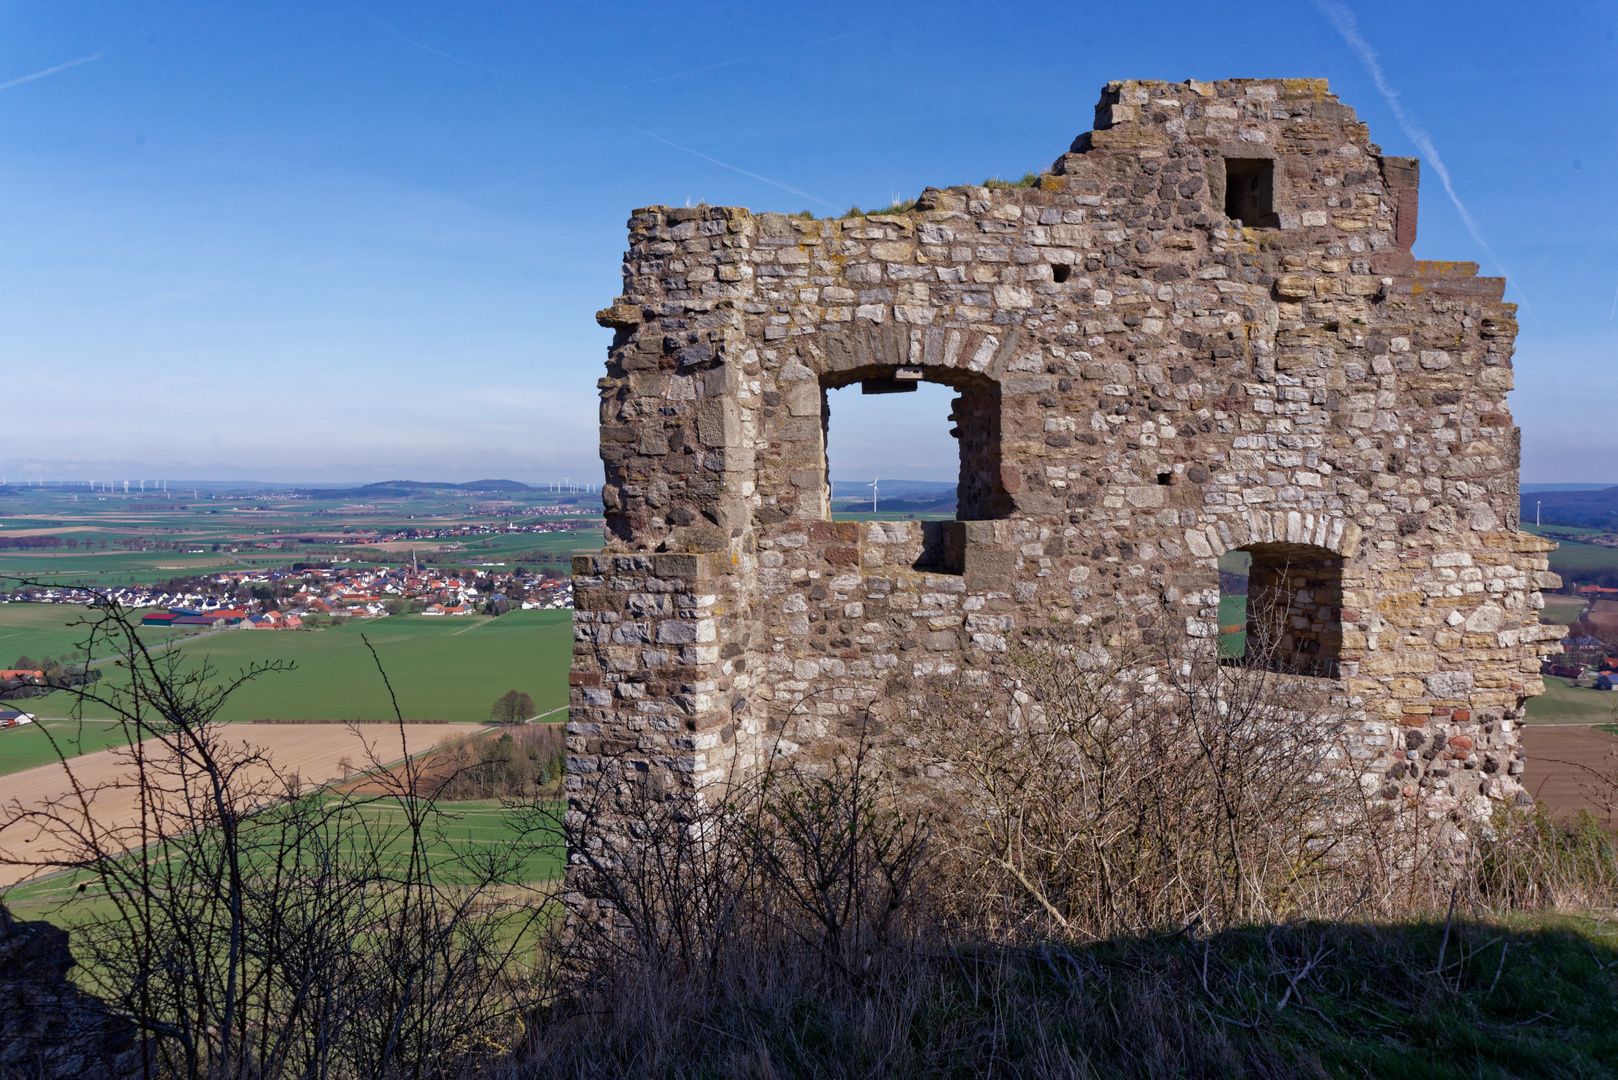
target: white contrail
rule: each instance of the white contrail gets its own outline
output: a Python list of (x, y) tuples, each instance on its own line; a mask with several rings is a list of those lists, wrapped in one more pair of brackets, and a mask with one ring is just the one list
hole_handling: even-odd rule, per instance
[[(745, 63), (771, 56), (777, 53), (760, 53), (720, 62), (693, 69), (673, 73), (623, 86), (624, 90), (633, 89), (718, 69)], [(858, 32), (850, 31), (806, 42), (796, 46), (797, 50), (809, 48), (855, 36)]]
[[(1443, 187), (1473, 239), (1497, 266), (1509, 276), (1504, 264), (1482, 236), (1472, 216), (1455, 191), (1450, 174), (1429, 134), (1404, 106), (1398, 92), (1388, 83), (1377, 53), (1360, 34), (1354, 14), (1335, 0), (1311, 0), (1313, 5), (1334, 27), (1362, 62), (1403, 131), (1438, 175)], [(1514, 282), (1520, 295), (1522, 291), (1520, 283)]]
[(45, 77), (64, 70), (102, 58), (103, 54), (99, 53), (79, 58), (57, 65), (35, 73), (14, 79), (0, 84), (0, 90), (4, 90)]
[(485, 65), (457, 56), (407, 36), (391, 24), (360, 7), (349, 4), (344, 4), (349, 8), (378, 25), (389, 35), (411, 46), (463, 66), (484, 71), (503, 78), (503, 73)]
[(747, 63), (758, 58), (755, 56), (748, 56), (709, 65), (695, 69), (678, 72), (632, 84), (627, 84), (620, 88), (627, 90), (697, 74), (726, 67)]
[(840, 209), (832, 204), (812, 195), (755, 173), (721, 161), (703, 153), (681, 145), (649, 131), (628, 125), (633, 130), (664, 143), (676, 149), (693, 155), (719, 166), (771, 185), (834, 210)]

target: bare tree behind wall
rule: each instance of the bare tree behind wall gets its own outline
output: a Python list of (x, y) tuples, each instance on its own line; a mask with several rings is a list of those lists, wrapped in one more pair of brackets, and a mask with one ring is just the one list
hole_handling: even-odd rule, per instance
[(1276, 668), (1262, 641), (1250, 640), (1246, 658), (1220, 661), (1210, 640), (1189, 639), (1156, 625), (1145, 633), (1109, 634), (1067, 626), (1029, 634), (995, 667), (939, 688), (902, 723), (927, 770), (938, 776), (941, 836), (963, 869), (956, 895), (1004, 932), (1093, 937), (1195, 924), (1220, 925), (1316, 910), (1322, 888), (1335, 893), (1348, 877), (1359, 882), (1364, 851), (1342, 848), (1341, 837), (1366, 833), (1369, 810), (1354, 762), (1342, 743), (1347, 702), (1320, 683)]
[[(361, 796), (310, 785), (246, 743), (218, 718), (233, 693), (288, 666), (270, 661), (228, 676), (173, 649), (148, 649), (131, 614), (105, 595), (83, 622), (87, 653), (118, 657), (113, 675), (73, 690), (76, 716), (92, 705), (114, 716), (124, 733), (122, 776), (110, 784), (83, 783), (65, 746), (57, 745), (63, 793), (42, 804), (0, 807), (0, 861), (35, 874), (70, 872), (79, 889), (65, 905), (83, 982), (136, 1024), (142, 1035), (142, 1075), (189, 1077), (447, 1077), (515, 1042), (530, 967), (523, 954), (545, 909), (525, 887), (522, 868), (552, 825), (541, 809), (509, 843), (455, 848), (438, 841), (454, 822), (421, 781), (412, 759), (390, 770), (376, 745), (366, 745), (361, 764), (382, 794)], [(114, 799), (133, 800), (135, 813), (117, 818), (105, 810)]]

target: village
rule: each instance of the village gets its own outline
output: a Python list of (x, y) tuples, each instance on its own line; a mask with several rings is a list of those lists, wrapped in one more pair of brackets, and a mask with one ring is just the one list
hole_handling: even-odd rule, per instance
[[(225, 546), (231, 551), (251, 549), (281, 549), (292, 543), (350, 546), (433, 542), (437, 550), (450, 551), (459, 550), (455, 540), (500, 535), (574, 533), (581, 527), (576, 523), (541, 522), (520, 524), (508, 520), (502, 524), (460, 524), (438, 527), (414, 527), (386, 530), (345, 526), (338, 532), (281, 533), (280, 529), (272, 529), (268, 535), (252, 540), (242, 540)], [(313, 517), (352, 513), (352, 507), (339, 511), (314, 511)], [(513, 507), (506, 510), (513, 515), (526, 515), (531, 508)], [(564, 512), (577, 513), (572, 507)]]
[(27, 588), (0, 594), (0, 603), (18, 602), (93, 605), (111, 602), (126, 610), (142, 612), (142, 625), (197, 628), (300, 629), (339, 619), (369, 619), (410, 612), (427, 616), (499, 615), (511, 610), (551, 610), (572, 608), (571, 580), (517, 571), (478, 573), (468, 569), (438, 572), (410, 566), (334, 567), (327, 568), (230, 570), (190, 580), (185, 588), (171, 591), (154, 586), (127, 585), (101, 590), (78, 588)]

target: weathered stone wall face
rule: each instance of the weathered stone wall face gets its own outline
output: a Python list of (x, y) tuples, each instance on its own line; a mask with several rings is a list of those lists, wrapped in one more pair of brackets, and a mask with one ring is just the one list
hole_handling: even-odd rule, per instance
[[(700, 791), (776, 748), (816, 750), (932, 679), (994, 668), (1020, 630), (1052, 622), (1133, 626), (1167, 618), (1204, 651), (1217, 635), (1217, 556), (1235, 548), (1253, 552), (1254, 619), (1269, 618), (1289, 663), (1325, 678), (1358, 719), (1350, 741), (1382, 798), (1420, 799), (1431, 813), (1479, 813), (1520, 791), (1516, 726), (1559, 631), (1536, 623), (1551, 545), (1517, 531), (1517, 436), (1506, 402), (1517, 323), (1502, 280), (1476, 277), (1477, 265), (1414, 260), (1418, 163), (1387, 157), (1320, 80), (1108, 84), (1095, 123), (1032, 187), (931, 189), (906, 213), (821, 222), (729, 208), (643, 208), (631, 218), (623, 297), (597, 317), (617, 330), (600, 390), (608, 549), (577, 562), (570, 781), (578, 791), (610, 758), (672, 790)], [(960, 391), (953, 417), (962, 448), (959, 523), (854, 524), (828, 521), (825, 391), (895, 375), (940, 382)]]

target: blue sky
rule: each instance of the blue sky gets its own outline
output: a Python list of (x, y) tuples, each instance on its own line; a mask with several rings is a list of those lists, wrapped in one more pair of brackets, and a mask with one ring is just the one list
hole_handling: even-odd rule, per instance
[[(0, 469), (7, 476), (333, 480), (597, 477), (595, 383), (610, 335), (591, 319), (619, 290), (625, 218), (634, 206), (691, 201), (823, 214), (1048, 166), (1090, 122), (1107, 79), (1325, 75), (1389, 154), (1440, 155), (1472, 228), (1425, 162), (1418, 257), (1474, 259), (1512, 279), (1508, 297), (1525, 303), (1512, 408), (1524, 430), (1524, 481), (1618, 481), (1618, 434), (1611, 379), (1618, 329), (1618, 125), (1614, 118), (1618, 15), (1614, 4), (1364, 3), (1013, 3), (617, 4), (284, 2), (266, 5), (10, 0), (0, 7)], [(834, 473), (951, 479), (956, 465), (938, 401), (925, 394), (842, 402), (833, 407)]]

